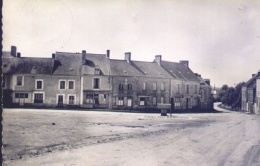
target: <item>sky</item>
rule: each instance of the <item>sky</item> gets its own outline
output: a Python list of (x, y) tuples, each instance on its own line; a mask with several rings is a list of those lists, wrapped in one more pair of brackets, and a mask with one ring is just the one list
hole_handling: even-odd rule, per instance
[(124, 59), (124, 52), (131, 52), (132, 56), (132, 60), (153, 61), (156, 55), (162, 55), (162, 60), (177, 62), (181, 60), (188, 60), (190, 68), (196, 73), (201, 74), (203, 78), (210, 78), (212, 86), (220, 87), (224, 84), (234, 86), (240, 82), (247, 81), (252, 75), (260, 70), (260, 0), (254, 0), (144, 0), (43, 0), (3, 0), (3, 51), (9, 51), (12, 45), (16, 46), (18, 51), (25, 57), (49, 57), (57, 51), (68, 52), (81, 52), (83, 49), (90, 53), (101, 53), (105, 54), (107, 49), (110, 49), (110, 59)]

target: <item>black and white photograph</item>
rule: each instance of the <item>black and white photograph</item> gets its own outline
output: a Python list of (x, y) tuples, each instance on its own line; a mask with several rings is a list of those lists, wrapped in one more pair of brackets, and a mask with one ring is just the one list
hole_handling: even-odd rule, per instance
[(2, 99), (2, 166), (170, 166), (260, 166), (260, 0), (100, 0), (3, 0), (2, 11), (2, 70), (1, 77)]

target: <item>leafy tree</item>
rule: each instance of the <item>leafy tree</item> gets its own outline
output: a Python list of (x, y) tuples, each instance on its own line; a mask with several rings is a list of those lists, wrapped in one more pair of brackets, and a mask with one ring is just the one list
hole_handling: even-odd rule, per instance
[(231, 106), (233, 108), (240, 108), (241, 106), (241, 90), (243, 86), (246, 83), (242, 82), (238, 84), (234, 87), (236, 88), (232, 87), (227, 86), (229, 85), (223, 85), (220, 90), (219, 93), (219, 97), (221, 101), (224, 105)]

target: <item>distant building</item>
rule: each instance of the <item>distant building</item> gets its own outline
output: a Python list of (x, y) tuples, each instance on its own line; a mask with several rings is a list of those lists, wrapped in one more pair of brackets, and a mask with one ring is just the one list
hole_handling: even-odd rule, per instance
[(246, 112), (260, 114), (260, 70), (257, 74), (253, 74), (252, 76), (246, 83), (242, 88), (242, 98), (241, 96), (242, 103), (242, 107), (241, 109)]
[(172, 108), (181, 110), (192, 109), (207, 109), (212, 108), (210, 79), (202, 79), (200, 75), (194, 74), (190, 68), (188, 61), (173, 62), (163, 61), (161, 55), (156, 55), (154, 62), (133, 61), (130, 52), (125, 53), (125, 60), (110, 59), (110, 53), (109, 49), (105, 54), (95, 54), (87, 53), (84, 49), (81, 53), (57, 52), (50, 58), (36, 58), (22, 57), (20, 53), (16, 53), (16, 47), (12, 46), (10, 52), (3, 52), (2, 62), (3, 60), (3, 77), (4, 107), (22, 106), (43, 107), (71, 107), (94, 108), (119, 109), (156, 109), (158, 103), (165, 103), (172, 104)]

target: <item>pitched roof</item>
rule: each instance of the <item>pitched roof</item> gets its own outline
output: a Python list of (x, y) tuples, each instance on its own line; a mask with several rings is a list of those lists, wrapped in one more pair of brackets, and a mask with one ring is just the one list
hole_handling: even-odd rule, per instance
[(76, 53), (60, 52), (56, 52), (55, 59), (54, 67), (54, 71), (53, 74), (56, 75), (80, 75), (82, 62), (82, 54), (80, 53)]
[(100, 69), (100, 75), (109, 75), (110, 73), (110, 64), (109, 59), (106, 58), (106, 54), (93, 54), (87, 53), (86, 56), (85, 65), (83, 65), (83, 74), (94, 74), (95, 69), (98, 68)]
[(52, 72), (54, 60), (50, 58), (37, 58), (23, 57), (17, 58), (17, 57), (15, 58), (2, 58), (2, 72), (6, 74), (51, 74)]
[(125, 60), (117, 60), (111, 59), (110, 61), (111, 71), (111, 75), (122, 76), (144, 76), (144, 72), (143, 74), (141, 70), (139, 70), (131, 64), (127, 63), (127, 61)]
[(161, 61), (161, 66), (166, 70), (174, 77), (178, 79), (190, 81), (199, 81), (199, 80), (195, 74), (193, 73), (191, 69), (180, 63), (164, 61)]
[(247, 87), (255, 88), (256, 86), (256, 82), (257, 78), (260, 78), (260, 72), (259, 72), (256, 74), (247, 81), (244, 86)]
[(172, 78), (172, 76), (166, 71), (155, 62), (151, 62), (137, 61), (132, 61), (132, 65), (140, 71), (146, 76), (150, 77), (165, 78)]

